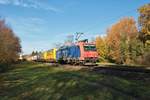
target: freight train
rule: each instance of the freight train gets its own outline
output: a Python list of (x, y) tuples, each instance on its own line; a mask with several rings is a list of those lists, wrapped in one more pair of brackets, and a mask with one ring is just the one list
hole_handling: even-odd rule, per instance
[(90, 43), (86, 40), (82, 41), (80, 41), (76, 43), (69, 45), (61, 46), (60, 48), (56, 49), (55, 48), (38, 54), (36, 56), (38, 57), (36, 57), (37, 59), (35, 60), (40, 61), (60, 63), (78, 64), (86, 65), (87, 64), (96, 64), (96, 63), (98, 60), (98, 54), (96, 50), (96, 47), (94, 43)]

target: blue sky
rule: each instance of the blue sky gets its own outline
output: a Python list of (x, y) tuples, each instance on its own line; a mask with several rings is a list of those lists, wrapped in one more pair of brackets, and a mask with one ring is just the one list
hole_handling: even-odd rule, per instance
[(0, 0), (0, 14), (1, 18), (4, 18), (9, 26), (13, 29), (17, 36), (19, 36), (21, 40), (22, 49), (25, 54), (31, 53), (34, 50), (45, 50), (53, 48), (55, 45), (55, 43), (59, 43), (63, 42), (68, 35), (73, 34), (76, 32), (85, 32), (84, 37), (89, 39), (93, 38), (98, 35), (104, 35), (107, 28), (109, 27), (116, 22), (121, 18), (125, 17), (130, 16), (134, 17), (136, 21), (138, 17), (137, 7), (138, 8), (146, 3), (150, 3), (149, 0)]

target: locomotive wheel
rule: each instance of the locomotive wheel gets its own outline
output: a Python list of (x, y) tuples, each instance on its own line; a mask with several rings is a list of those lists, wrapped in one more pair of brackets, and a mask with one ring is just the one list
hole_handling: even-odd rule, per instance
[(84, 66), (85, 64), (85, 62), (84, 61), (80, 61), (79, 64), (79, 65)]

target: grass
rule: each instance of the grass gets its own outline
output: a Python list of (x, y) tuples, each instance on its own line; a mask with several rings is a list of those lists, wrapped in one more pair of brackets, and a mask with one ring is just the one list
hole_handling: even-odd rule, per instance
[(144, 73), (140, 74), (134, 73), (126, 73), (112, 74), (109, 72), (105, 71), (101, 72), (97, 71), (81, 69), (79, 70), (70, 69), (70, 70), (60, 66), (61, 67), (55, 67), (39, 63), (20, 63), (22, 64), (17, 64), (14, 69), (9, 71), (5, 73), (0, 74), (0, 100), (149, 100), (150, 98), (150, 74), (148, 73), (144, 74)]

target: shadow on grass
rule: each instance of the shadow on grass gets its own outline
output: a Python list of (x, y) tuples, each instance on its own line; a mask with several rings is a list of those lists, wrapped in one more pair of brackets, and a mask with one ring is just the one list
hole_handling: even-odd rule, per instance
[(92, 69), (92, 72), (101, 74), (110, 75), (111, 75), (127, 79), (136, 80), (146, 81), (150, 81), (150, 70), (148, 69), (146, 69), (142, 67), (138, 67), (120, 66), (122, 67), (116, 66), (108, 66), (106, 67), (97, 67)]
[(4, 74), (2, 76), (4, 77), (1, 79), (0, 88), (0, 99), (22, 99), (20, 100), (25, 99), (31, 100), (29, 99), (39, 100), (37, 99), (45, 100), (49, 99), (50, 100), (66, 100), (70, 99), (77, 100), (118, 100), (116, 99), (123, 100), (132, 100), (134, 99), (139, 100), (137, 99), (142, 100), (140, 99), (146, 100), (150, 99), (150, 95), (149, 97), (150, 91), (150, 81), (142, 81), (133, 79), (133, 80), (129, 79), (123, 75), (119, 77), (118, 75), (114, 74), (110, 74), (110, 72), (105, 71), (105, 73), (98, 73), (98, 72), (94, 70), (90, 71), (86, 70), (72, 71), (68, 71), (61, 69), (53, 67), (45, 66), (40, 66), (34, 67), (36, 66), (32, 67), (23, 68), (25, 67), (23, 67)]

